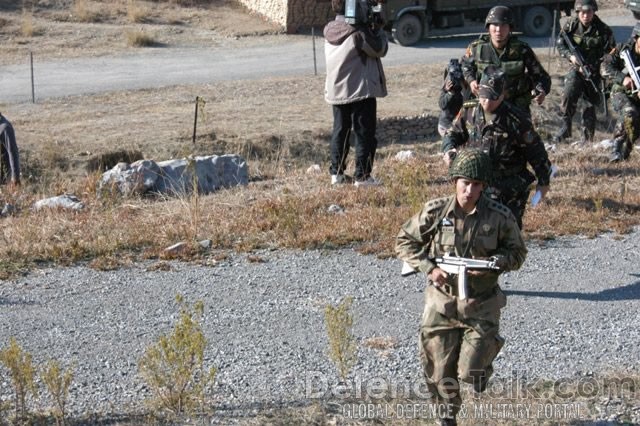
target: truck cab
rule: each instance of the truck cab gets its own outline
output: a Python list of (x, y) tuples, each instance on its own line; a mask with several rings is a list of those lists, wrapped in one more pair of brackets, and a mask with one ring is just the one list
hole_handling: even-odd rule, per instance
[(624, 0), (624, 4), (632, 13), (635, 19), (636, 19), (640, 20), (640, 1), (638, 0)]

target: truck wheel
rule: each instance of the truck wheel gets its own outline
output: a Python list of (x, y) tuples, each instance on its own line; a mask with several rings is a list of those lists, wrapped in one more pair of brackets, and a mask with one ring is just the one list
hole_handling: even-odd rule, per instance
[(546, 36), (550, 34), (553, 23), (552, 13), (546, 8), (542, 6), (535, 6), (527, 9), (523, 18), (523, 31), (525, 35), (537, 37)]
[(635, 19), (640, 20), (640, 12), (636, 11), (632, 11), (632, 13)]
[(395, 41), (402, 46), (408, 46), (417, 43), (421, 38), (423, 29), (422, 24), (419, 18), (412, 14), (408, 13), (403, 15), (393, 23), (392, 34)]

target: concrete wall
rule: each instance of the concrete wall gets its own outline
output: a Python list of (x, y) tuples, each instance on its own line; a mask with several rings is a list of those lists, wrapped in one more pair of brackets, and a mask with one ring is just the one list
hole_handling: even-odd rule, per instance
[(289, 33), (293, 33), (302, 28), (308, 28), (312, 26), (324, 26), (334, 15), (331, 11), (331, 5), (330, 0), (238, 0), (250, 10), (263, 16), (280, 26)]

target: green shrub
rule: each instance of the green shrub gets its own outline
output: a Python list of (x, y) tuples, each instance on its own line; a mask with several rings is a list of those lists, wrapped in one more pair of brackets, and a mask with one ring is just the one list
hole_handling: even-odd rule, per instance
[(342, 380), (346, 380), (351, 368), (357, 363), (357, 344), (352, 332), (353, 322), (353, 318), (350, 311), (353, 299), (352, 297), (346, 297), (338, 306), (327, 305), (325, 309), (325, 321), (329, 342), (329, 356), (336, 367)]
[(42, 382), (44, 383), (48, 391), (52, 397), (55, 404), (54, 415), (56, 419), (56, 425), (65, 425), (65, 410), (68, 398), (69, 388), (73, 379), (73, 373), (72, 369), (62, 370), (58, 361), (54, 360), (50, 360), (45, 367), (45, 368), (41, 375)]
[(14, 337), (10, 337), (9, 346), (0, 352), (0, 361), (9, 371), (14, 391), (14, 401), (16, 420), (22, 422), (26, 422), (28, 413), (26, 402), (30, 393), (33, 397), (37, 396), (37, 388), (34, 379), (36, 371), (32, 363), (32, 355), (24, 351), (18, 344)]
[(195, 411), (199, 403), (203, 409), (207, 390), (215, 379), (216, 371), (215, 366), (206, 371), (203, 364), (204, 352), (207, 343), (203, 333), (201, 323), (204, 307), (201, 301), (195, 303), (193, 309), (189, 308), (179, 294), (176, 298), (181, 311), (179, 320), (171, 334), (161, 336), (158, 341), (147, 349), (139, 362), (139, 371), (153, 392), (154, 396), (151, 402), (154, 408), (168, 411), (175, 416)]

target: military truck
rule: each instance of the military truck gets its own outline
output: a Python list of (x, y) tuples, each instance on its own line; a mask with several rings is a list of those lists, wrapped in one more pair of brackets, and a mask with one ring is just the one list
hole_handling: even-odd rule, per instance
[(629, 9), (630, 9), (635, 19), (636, 19), (640, 20), (640, 1), (636, 0), (624, 0), (624, 5)]
[(384, 0), (384, 7), (386, 22), (385, 29), (390, 32), (396, 43), (405, 46), (413, 45), (424, 37), (441, 34), (447, 29), (472, 25), (475, 20), (476, 24), (483, 24), (488, 11), (496, 5), (502, 5), (510, 7), (514, 14), (516, 31), (521, 31), (528, 36), (546, 36), (550, 35), (553, 25), (554, 16), (560, 18), (561, 12), (570, 15), (574, 5), (574, 0), (505, 0), (500, 2), (476, 0)]

